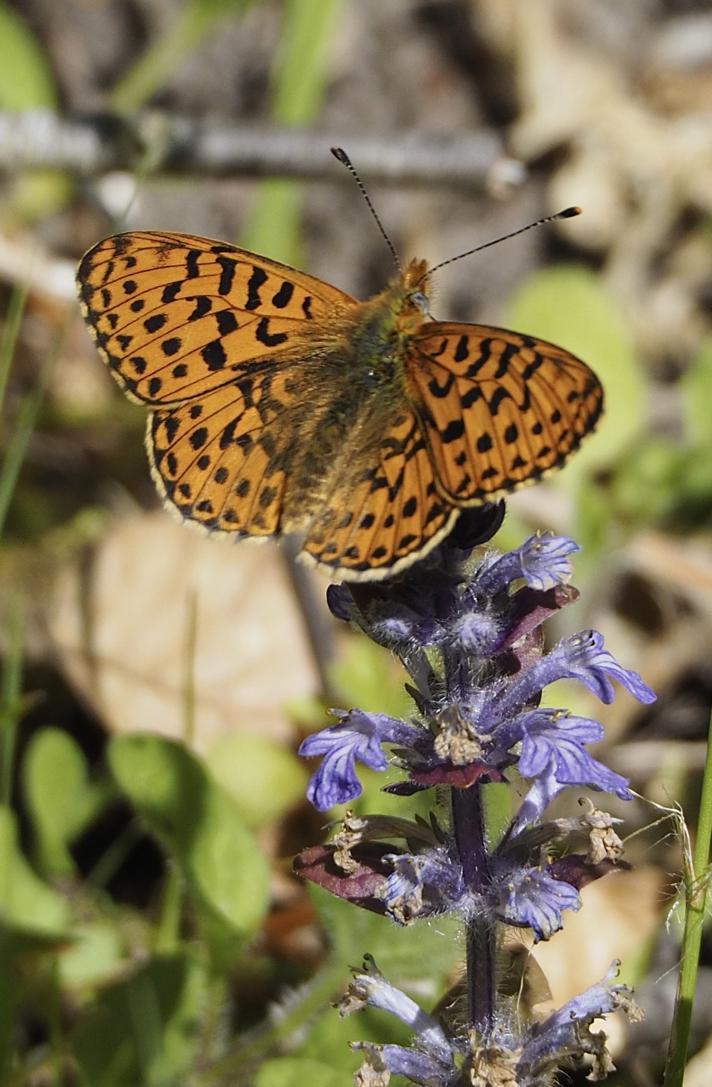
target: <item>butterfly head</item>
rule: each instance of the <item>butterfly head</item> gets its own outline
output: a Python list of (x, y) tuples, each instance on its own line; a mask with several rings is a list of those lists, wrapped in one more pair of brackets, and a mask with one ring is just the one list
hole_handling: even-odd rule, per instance
[(428, 277), (428, 265), (426, 260), (417, 258), (413, 258), (401, 274), (401, 280), (404, 291), (413, 298), (417, 295), (427, 299)]
[(415, 331), (421, 324), (424, 317), (430, 316), (430, 301), (428, 289), (428, 266), (425, 260), (413, 259), (400, 275), (397, 281), (397, 287), (400, 298), (400, 317), (399, 324), (401, 332)]

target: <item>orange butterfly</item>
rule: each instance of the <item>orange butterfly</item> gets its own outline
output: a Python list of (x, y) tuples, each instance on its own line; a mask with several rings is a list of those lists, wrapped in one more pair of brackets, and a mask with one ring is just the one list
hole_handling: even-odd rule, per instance
[(304, 556), (346, 579), (372, 580), (392, 575), (424, 556), (450, 532), (462, 508), (480, 505), (533, 482), (563, 465), (597, 421), (604, 401), (600, 382), (586, 364), (565, 350), (530, 336), (483, 325), (432, 321), (428, 317), (428, 267), (416, 259), (381, 292), (363, 303), (317, 278), (226, 243), (182, 234), (147, 231), (120, 234), (96, 244), (83, 258), (77, 273), (82, 309), (104, 358), (128, 397), (151, 406), (146, 441), (153, 477), (166, 504), (207, 530), (252, 537), (300, 533)]

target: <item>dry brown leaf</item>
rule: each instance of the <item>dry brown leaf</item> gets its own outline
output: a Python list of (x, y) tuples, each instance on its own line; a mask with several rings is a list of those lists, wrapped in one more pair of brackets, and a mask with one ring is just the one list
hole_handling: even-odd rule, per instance
[(209, 538), (176, 523), (165, 513), (131, 515), (114, 522), (88, 562), (76, 563), (61, 575), (50, 611), (50, 637), (64, 672), (112, 733), (148, 729), (176, 738), (186, 734), (186, 649), (190, 626), (191, 599), (195, 601), (196, 626), (194, 656), (195, 713), (194, 747), (203, 751), (221, 735), (239, 728), (282, 739), (291, 733), (285, 706), (292, 700), (316, 693), (317, 678), (283, 560), (272, 543), (261, 546)]

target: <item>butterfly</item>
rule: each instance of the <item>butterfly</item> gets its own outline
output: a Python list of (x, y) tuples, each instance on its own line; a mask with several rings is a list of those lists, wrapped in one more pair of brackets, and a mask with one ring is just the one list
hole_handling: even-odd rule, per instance
[(102, 355), (127, 396), (149, 407), (146, 441), (152, 474), (163, 501), (184, 519), (212, 532), (258, 537), (295, 533), (301, 537), (301, 556), (347, 580), (372, 580), (394, 575), (430, 552), (452, 529), (462, 509), (488, 503), (561, 467), (595, 425), (603, 406), (603, 390), (592, 369), (568, 351), (534, 337), (485, 325), (433, 321), (429, 315), (427, 262), (414, 258), (380, 293), (362, 302), (313, 276), (226, 243), (181, 233), (137, 231), (106, 238), (87, 252), (78, 269), (80, 305)]

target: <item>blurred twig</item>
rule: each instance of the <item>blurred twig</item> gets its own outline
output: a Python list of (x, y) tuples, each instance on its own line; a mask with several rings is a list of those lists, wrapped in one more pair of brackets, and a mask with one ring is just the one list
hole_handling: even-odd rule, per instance
[(15, 114), (0, 114), (0, 170), (7, 174), (38, 167), (63, 169), (80, 176), (91, 177), (112, 170), (134, 171), (149, 157), (155, 174), (202, 176), (283, 177), (336, 180), (347, 184), (350, 178), (328, 152), (330, 143), (344, 144), (363, 175), (371, 181), (413, 186), (445, 186), (469, 189), (503, 190), (519, 183), (523, 177), (523, 166), (505, 155), (499, 136), (484, 128), (470, 134), (425, 135), (421, 132), (396, 137), (385, 135), (378, 137), (280, 127), (258, 127), (151, 112), (128, 117), (108, 113), (62, 117), (50, 111), (39, 110)]

